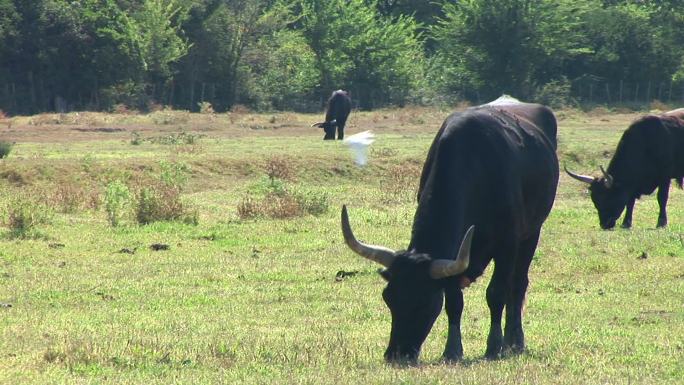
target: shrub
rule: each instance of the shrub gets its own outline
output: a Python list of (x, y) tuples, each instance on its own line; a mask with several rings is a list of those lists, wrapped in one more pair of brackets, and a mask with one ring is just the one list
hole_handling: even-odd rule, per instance
[(324, 191), (302, 190), (304, 191), (298, 191), (294, 193), (294, 197), (303, 212), (316, 216), (321, 215), (327, 212), (329, 208), (329, 199), (328, 194)]
[(271, 157), (266, 161), (265, 170), (272, 184), (274, 183), (276, 179), (289, 180), (293, 178), (294, 172), (292, 164), (286, 159), (282, 157)]
[(130, 144), (133, 145), (138, 145), (142, 144), (142, 138), (140, 133), (136, 131), (133, 131), (131, 135), (131, 139)]
[(111, 226), (118, 226), (125, 213), (126, 208), (130, 205), (131, 194), (127, 186), (118, 179), (107, 184), (105, 191), (105, 208), (108, 220)]
[(210, 102), (203, 101), (198, 103), (199, 112), (202, 114), (214, 114), (215, 112), (214, 108)]
[(301, 190), (299, 191), (286, 188), (278, 190), (274, 190), (268, 193), (260, 199), (256, 199), (252, 196), (247, 196), (238, 203), (237, 210), (238, 216), (242, 219), (249, 219), (264, 216), (270, 218), (276, 218), (280, 219), (297, 217), (309, 214), (316, 216), (326, 213), (329, 208), (328, 194), (324, 192), (318, 192), (311, 190)]
[(180, 221), (190, 224), (197, 224), (199, 220), (197, 211), (190, 209), (184, 205), (181, 199), (181, 192), (179, 188), (167, 185), (163, 183), (142, 188), (138, 193), (136, 197), (135, 211), (136, 221), (140, 224), (147, 224), (159, 221)]
[(51, 213), (48, 207), (38, 203), (33, 196), (19, 195), (11, 199), (7, 207), (7, 215), (6, 224), (11, 231), (14, 237), (23, 238), (30, 237), (36, 226), (49, 222)]
[(79, 208), (83, 207), (88, 203), (86, 193), (84, 187), (75, 182), (66, 182), (66, 181), (57, 184), (50, 195), (47, 198), (48, 203), (58, 211), (64, 213), (75, 213)]
[(8, 142), (4, 141), (0, 141), (0, 159), (5, 158), (9, 155), (13, 146), (13, 143)]
[(196, 210), (189, 209), (181, 200), (181, 194), (183, 187), (187, 181), (187, 175), (190, 170), (188, 165), (184, 163), (168, 162), (162, 161), (160, 164), (161, 171), (158, 179), (146, 183), (146, 185), (138, 189), (136, 196), (135, 209), (136, 221), (140, 224), (147, 224), (158, 221), (174, 221), (179, 220), (191, 224), (198, 224), (198, 214)]
[(255, 218), (261, 215), (261, 210), (260, 203), (255, 200), (250, 196), (246, 196), (239, 202), (237, 208), (237, 212), (238, 216), (242, 219), (250, 219)]
[(555, 109), (559, 109), (571, 107), (577, 104), (571, 96), (571, 83), (564, 77), (558, 80), (554, 80), (547, 83), (538, 89), (537, 90), (535, 96), (535, 101)]

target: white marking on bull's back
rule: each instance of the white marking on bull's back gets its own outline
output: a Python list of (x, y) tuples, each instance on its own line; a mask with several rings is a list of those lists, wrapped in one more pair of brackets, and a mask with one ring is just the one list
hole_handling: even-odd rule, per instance
[(485, 104), (491, 106), (504, 105), (517, 104), (521, 104), (522, 102), (515, 98), (509, 95), (504, 94), (492, 102)]

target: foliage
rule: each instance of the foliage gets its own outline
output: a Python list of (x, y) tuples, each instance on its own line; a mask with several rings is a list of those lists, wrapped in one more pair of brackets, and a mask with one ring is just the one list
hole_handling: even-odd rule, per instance
[(538, 88), (534, 96), (534, 100), (539, 103), (549, 106), (552, 108), (557, 109), (572, 107), (576, 104), (571, 95), (571, 85), (567, 78), (560, 79), (551, 81)]
[(14, 144), (6, 141), (1, 141), (0, 139), (0, 159), (8, 157), (12, 149), (13, 145)]
[(302, 18), (298, 21), (311, 48), (315, 54), (317, 65), (320, 71), (320, 83), (324, 92), (328, 93), (330, 89), (344, 88), (352, 91), (353, 98), (357, 100), (360, 106), (367, 108), (374, 107), (377, 100), (402, 104), (406, 101), (422, 74), (422, 48), (417, 31), (417, 24), (411, 17), (400, 16), (393, 20), (381, 17), (374, 7), (370, 7), (362, 0), (299, 0), (298, 5), (301, 9)]
[[(414, 0), (49, 0), (20, 1), (0, 0), (0, 108), (12, 115), (71, 110), (111, 110), (116, 105), (147, 112), (161, 105), (189, 111), (227, 111), (238, 105), (254, 110), (318, 110), (333, 89), (350, 89), (355, 105), (365, 109), (407, 103), (454, 105), (458, 101), (482, 102), (506, 93), (530, 100), (545, 86), (567, 78), (573, 98), (582, 103), (583, 91), (599, 82), (602, 89), (631, 84), (634, 97), (639, 83), (642, 91), (650, 84), (677, 91), (667, 95), (668, 103), (680, 98), (684, 81), (684, 12), (679, 1), (511, 0), (418, 1)], [(164, 113), (157, 117), (174, 122), (175, 115)], [(645, 91), (645, 102), (657, 95)]]
[(547, 0), (506, 0), (502, 1), (486, 0), (468, 0), (458, 3), (445, 5), (445, 17), (432, 30), (432, 36), (437, 41), (438, 51), (432, 70), (442, 74), (442, 86), (447, 92), (473, 99), (490, 100), (504, 94), (510, 94), (525, 98), (532, 97), (536, 81), (548, 79), (569, 60), (575, 56), (590, 53), (584, 45), (584, 37), (581, 32), (583, 14), (588, 11), (588, 0), (570, 3)]
[(179, 221), (190, 224), (197, 224), (199, 220), (198, 212), (184, 203), (181, 197), (182, 190), (188, 179), (189, 167), (184, 163), (161, 161), (159, 178), (146, 181), (139, 186), (135, 198), (135, 218), (138, 223), (144, 225), (160, 221)]
[(52, 216), (52, 211), (46, 206), (38, 202), (37, 197), (32, 193), (26, 193), (13, 196), (7, 203), (5, 213), (6, 215), (5, 224), (10, 230), (10, 236), (17, 238), (31, 238), (37, 236), (36, 229), (37, 226), (49, 223)]
[(107, 184), (105, 191), (105, 212), (106, 210), (108, 220), (111, 226), (115, 227), (119, 225), (121, 220), (125, 215), (125, 210), (130, 206), (131, 194), (127, 186), (119, 180), (114, 180)]

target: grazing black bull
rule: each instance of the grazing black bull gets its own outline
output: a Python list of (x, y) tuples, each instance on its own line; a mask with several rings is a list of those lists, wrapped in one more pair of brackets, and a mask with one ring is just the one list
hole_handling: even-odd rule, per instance
[(352, 103), (348, 92), (343, 90), (338, 90), (333, 92), (327, 103), (325, 121), (313, 124), (312, 126), (323, 128), (325, 133), (324, 140), (334, 140), (336, 127), (337, 127), (337, 139), (342, 140), (344, 137), (344, 129), (346, 122), (351, 110)]
[(566, 168), (566, 172), (572, 177), (588, 184), (592, 200), (598, 212), (601, 229), (612, 229), (625, 208), (626, 210), (622, 224), (622, 228), (630, 228), (632, 224), (632, 215), (635, 202), (641, 195), (653, 193), (658, 188), (657, 198), (659, 205), (659, 212), (657, 227), (667, 226), (667, 217), (666, 208), (671, 180), (675, 178), (681, 188), (684, 175), (684, 109), (679, 109), (660, 115), (647, 115), (633, 122), (622, 135), (614, 155), (606, 171), (601, 168), (603, 176), (596, 178), (571, 172)]
[[(462, 289), (478, 278), (492, 259), (495, 265), (493, 275), (487, 289), (487, 300), (492, 316), (486, 352), (487, 358), (497, 358), (504, 348), (519, 352), (525, 348), (522, 321), (522, 308), (528, 283), (528, 269), (537, 245), (541, 228), (554, 202), (558, 178), (558, 164), (556, 156), (556, 120), (551, 110), (544, 106), (502, 99), (495, 102), (450, 115), (443, 123), (430, 148), (422, 173), (410, 243), (406, 251), (394, 251), (383, 247), (364, 244), (356, 240), (350, 227), (346, 207), (342, 208), (342, 229), (346, 243), (354, 252), (387, 267), (380, 273), (388, 282), (382, 296), (390, 310), (392, 318), (390, 341), (384, 357), (389, 361), (416, 361), (423, 343), (441, 311), (444, 297), (449, 327), (443, 358), (447, 360), (459, 360), (463, 355), (460, 326), (463, 303)], [(504, 334), (501, 328), (504, 306), (507, 310)]]

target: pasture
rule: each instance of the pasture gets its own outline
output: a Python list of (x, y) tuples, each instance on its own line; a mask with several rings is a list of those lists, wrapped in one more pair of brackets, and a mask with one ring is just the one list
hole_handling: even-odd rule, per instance
[[(684, 384), (684, 193), (673, 185), (668, 206), (669, 227), (656, 230), (657, 204), (653, 195), (636, 202), (632, 230), (600, 231), (597, 215), (584, 186), (562, 173), (557, 197), (532, 265), (525, 318), (527, 353), (494, 361), (482, 360), (490, 320), (484, 294), (491, 271), (466, 290), (463, 323), (464, 362), (451, 365), (438, 362), (446, 337), (446, 316), (442, 314), (424, 345), (419, 367), (398, 368), (386, 365), (381, 358), (389, 338), (390, 315), (380, 296), (385, 283), (376, 273), (377, 265), (350, 252), (342, 240), (339, 223), (340, 204), (346, 203), (358, 238), (397, 249), (405, 247), (409, 239), (418, 179), (428, 147), (448, 110), (409, 108), (351, 113), (346, 134), (372, 129), (378, 137), (366, 168), (356, 168), (347, 149), (338, 141), (322, 141), (323, 131), (309, 127), (321, 115), (232, 113), (224, 114), (191, 114), (180, 111), (160, 111), (147, 115), (113, 115), (90, 113), (22, 117), (0, 120), (0, 140), (16, 142), (8, 158), (0, 159), (0, 381), (6, 384), (646, 384)], [(641, 113), (559, 111), (559, 160), (578, 172), (598, 174), (599, 165), (606, 165), (623, 130)], [(121, 205), (119, 226), (111, 226), (105, 208), (106, 185), (119, 180), (133, 191), (168, 176), (171, 169), (180, 189), (184, 213), (179, 220), (137, 224), (131, 205)], [(19, 204), (42, 219), (18, 232), (9, 217)], [(165, 244), (169, 249), (153, 250), (152, 244)]]

